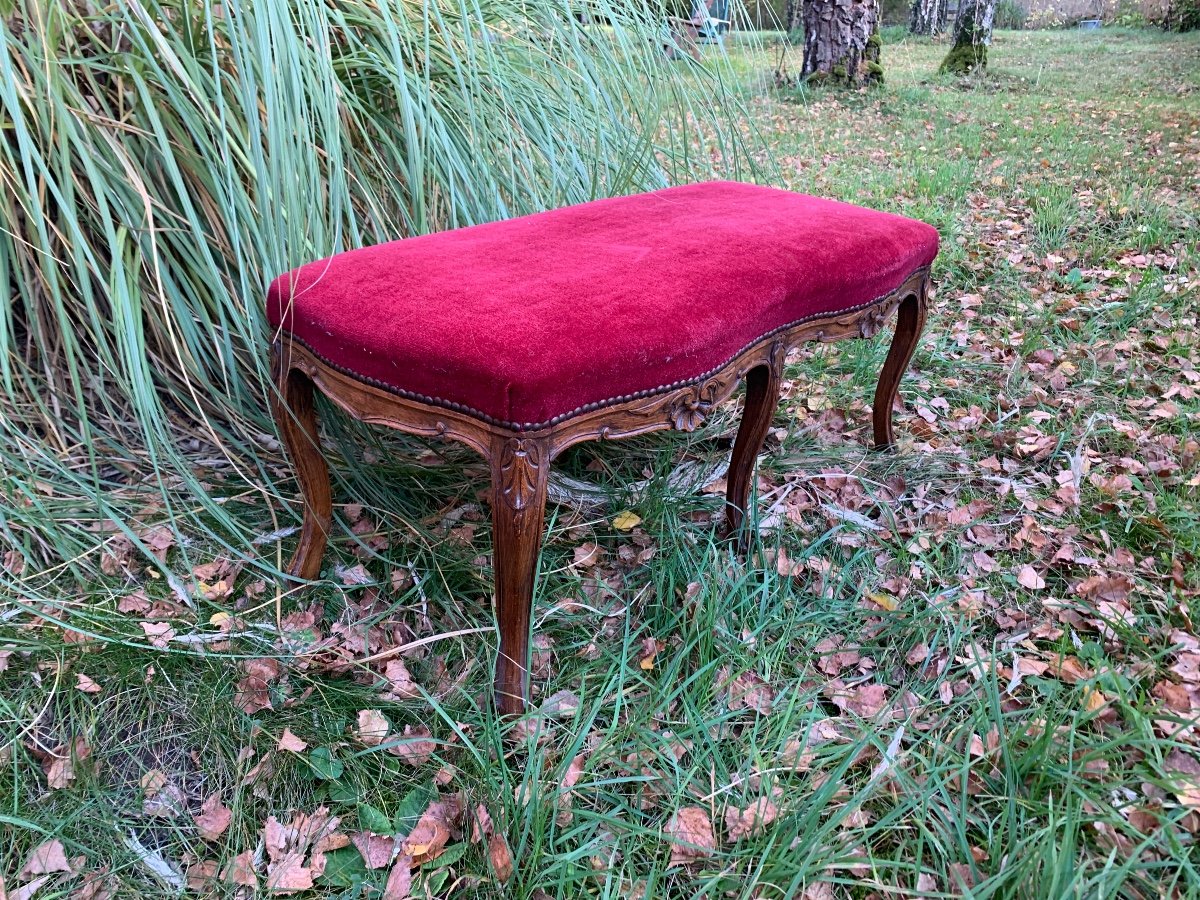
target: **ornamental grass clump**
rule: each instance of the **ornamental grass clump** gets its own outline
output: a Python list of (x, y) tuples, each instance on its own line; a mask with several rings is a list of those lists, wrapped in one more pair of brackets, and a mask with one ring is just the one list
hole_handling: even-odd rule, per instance
[(490, 220), (605, 195), (659, 187), (690, 176), (738, 173), (746, 153), (723, 96), (720, 54), (700, 65), (663, 59), (658, 17), (635, 6), (590, 2), (586, 8), (547, 0), (231, 0), (127, 0), (117, 3), (11, 0), (0, 5), (0, 278), (10, 297), (0, 321), (2, 527), (10, 572), (64, 563), (77, 574), (97, 570), (98, 531), (144, 545), (143, 525), (154, 518), (223, 540), (240, 556), (251, 558), (250, 528), (229, 497), (263, 509), (292, 486), (268, 469), (276, 445), (266, 417), (268, 335), (260, 306), (269, 277), (307, 260), (368, 243)]

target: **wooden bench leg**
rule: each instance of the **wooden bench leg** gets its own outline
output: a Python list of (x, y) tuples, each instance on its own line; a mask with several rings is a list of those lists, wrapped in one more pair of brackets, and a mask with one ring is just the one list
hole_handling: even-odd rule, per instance
[(927, 295), (929, 282), (927, 278), (921, 281), (918, 291), (905, 297), (899, 304), (894, 337), (877, 385), (873, 406), (873, 420), (875, 448), (880, 450), (891, 449), (895, 444), (892, 420), (892, 412), (898, 392), (900, 381), (910, 362), (925, 324)]
[(495, 702), (500, 713), (506, 715), (519, 714), (524, 711), (529, 694), (530, 635), (532, 601), (538, 560), (543, 534), (550, 455), (549, 442), (543, 439), (498, 435), (493, 438), (491, 453), (491, 499), (493, 526), (493, 563), (496, 598), (496, 615), (501, 636), (495, 674)]
[(297, 473), (304, 504), (304, 513), (300, 542), (286, 570), (289, 574), (302, 579), (314, 579), (319, 575), (332, 521), (332, 506), (329, 473), (320, 449), (318, 428), (314, 403), (314, 385), (310, 378), (298, 369), (291, 369), (278, 342), (272, 347), (272, 374), (276, 389), (271, 398), (272, 411), (281, 437)]
[(745, 518), (749, 503), (756, 462), (779, 402), (783, 351), (772, 353), (772, 362), (752, 368), (746, 375), (746, 394), (743, 416), (737, 433), (727, 477), (726, 515), (725, 532), (737, 541), (739, 552), (745, 553), (749, 546), (749, 537), (745, 531)]

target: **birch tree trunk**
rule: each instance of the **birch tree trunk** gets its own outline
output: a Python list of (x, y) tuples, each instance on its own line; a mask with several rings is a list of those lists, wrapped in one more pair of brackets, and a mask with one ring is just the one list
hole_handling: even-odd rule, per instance
[(878, 34), (879, 16), (879, 0), (803, 0), (804, 49), (801, 77), (812, 79), (827, 79), (856, 86), (883, 80), (883, 70), (880, 61), (881, 42)]
[(954, 26), (954, 44), (940, 66), (939, 71), (960, 75), (985, 70), (987, 65), (987, 53), (992, 37), (996, 6), (996, 0), (961, 0)]
[(922, 35), (933, 35), (941, 33), (945, 29), (947, 14), (947, 0), (913, 0), (910, 15), (909, 29), (911, 33)]

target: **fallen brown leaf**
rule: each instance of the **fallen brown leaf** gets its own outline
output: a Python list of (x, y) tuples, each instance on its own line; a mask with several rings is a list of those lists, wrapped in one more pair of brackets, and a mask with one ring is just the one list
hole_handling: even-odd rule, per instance
[(776, 570), (779, 575), (785, 578), (790, 578), (799, 576), (804, 572), (805, 566), (804, 561), (792, 561), (788, 556), (784, 548), (780, 547), (774, 555), (774, 561)]
[(162, 649), (167, 647), (171, 639), (175, 637), (176, 633), (169, 623), (163, 622), (141, 622), (140, 625), (152, 646)]
[(385, 700), (396, 700), (415, 699), (421, 697), (421, 691), (411, 676), (404, 662), (398, 659), (391, 659), (385, 666), (384, 676), (388, 682), (388, 689), (384, 696)]
[(644, 671), (649, 671), (653, 669), (655, 664), (655, 660), (658, 652), (665, 648), (665, 644), (652, 637), (643, 638), (641, 653), (639, 661), (639, 667)]
[(57, 839), (51, 839), (39, 845), (32, 850), (17, 877), (25, 879), (40, 875), (46, 875), (58, 872), (68, 872), (73, 871), (65, 856), (63, 844)]
[(421, 740), (431, 736), (429, 729), (423, 726), (415, 728), (409, 725), (405, 725), (403, 735), (406, 740), (402, 743), (389, 748), (389, 752), (400, 757), (402, 761), (414, 767), (418, 767), (429, 760), (436, 748), (436, 743), (431, 740)]
[(406, 900), (410, 897), (412, 880), (412, 859), (403, 853), (396, 860), (390, 872), (386, 882), (381, 900)]
[(48, 787), (53, 790), (66, 788), (76, 777), (75, 772), (76, 766), (91, 757), (93, 750), (83, 737), (75, 737), (71, 743), (57, 746), (43, 762), (43, 766), (47, 779)]
[(414, 866), (433, 860), (442, 853), (450, 836), (450, 832), (442, 817), (441, 810), (434, 805), (425, 812), (409, 834), (405, 837), (401, 846), (402, 852), (412, 857)]
[(602, 548), (596, 542), (587, 542), (575, 548), (573, 557), (574, 561), (574, 565), (580, 568), (591, 568), (598, 564), (603, 554)]
[(85, 693), (100, 693), (103, 688), (88, 676), (82, 673), (77, 673), (77, 678), (76, 689)]
[(390, 730), (390, 723), (379, 709), (363, 709), (357, 713), (357, 724), (354, 730), (354, 737), (365, 746), (377, 746), (385, 740)]
[(218, 875), (220, 866), (217, 860), (199, 860), (188, 865), (185, 874), (188, 890), (198, 893), (203, 893)]
[(887, 687), (879, 684), (863, 684), (846, 693), (839, 692), (832, 698), (834, 703), (847, 711), (866, 718), (871, 718), (880, 713), (887, 705)]
[[(178, 784), (169, 780), (161, 782), (156, 782), (154, 790), (147, 790), (143, 803), (142, 810), (144, 815), (153, 817), (174, 818), (183, 814), (187, 806), (187, 800)], [(162, 773), (152, 769), (152, 774), (156, 773), (163, 778)]]
[(565, 790), (569, 790), (575, 786), (582, 774), (586, 760), (586, 753), (580, 753), (573, 758), (568, 767), (560, 784), (560, 789)]
[(251, 715), (259, 711), (271, 709), (270, 685), (282, 673), (282, 668), (278, 661), (271, 659), (255, 659), (244, 661), (242, 668), (246, 675), (236, 684), (235, 705), (244, 712)]
[(313, 885), (313, 876), (311, 870), (304, 865), (303, 852), (292, 851), (269, 863), (267, 869), (267, 887), (270, 892), (287, 894), (311, 889)]
[(174, 545), (175, 541), (173, 534), (167, 526), (155, 526), (139, 535), (140, 539), (161, 562), (165, 562), (168, 550)]
[(220, 875), (223, 880), (241, 886), (245, 886), (257, 889), (258, 881), (253, 862), (253, 851), (245, 851), (232, 859), (226, 866)]
[(755, 673), (747, 671), (740, 674), (727, 684), (728, 690), (728, 704), (730, 710), (749, 709), (765, 715), (771, 712), (775, 694), (773, 688)]
[(279, 740), (277, 746), (278, 750), (296, 753), (300, 753), (307, 749), (308, 745), (305, 741), (293, 734), (289, 728), (285, 727), (284, 731)]
[(285, 826), (274, 816), (269, 816), (263, 827), (262, 836), (265, 849), (269, 858), (273, 860), (282, 858), (288, 850), (289, 845), (295, 837), (294, 829)]
[(232, 822), (232, 811), (222, 804), (219, 794), (213, 793), (202, 804), (200, 814), (192, 819), (197, 827), (199, 835), (205, 841), (217, 841)]
[(1091, 678), (1093, 673), (1075, 657), (1063, 654), (1059, 654), (1052, 658), (1047, 673), (1069, 684), (1074, 684)]
[(1031, 565), (1022, 565), (1019, 570), (1017, 576), (1018, 583), (1030, 590), (1040, 590), (1045, 588), (1046, 584), (1044, 579)]
[(776, 819), (778, 812), (776, 805), (768, 797), (760, 797), (744, 809), (733, 807), (727, 808), (725, 816), (726, 832), (729, 839), (736, 841), (748, 835), (758, 834)]
[(556, 718), (566, 718), (571, 716), (578, 710), (580, 703), (579, 697), (573, 692), (568, 690), (562, 690), (553, 694), (544, 701), (539, 708), (539, 714)]
[(149, 770), (143, 774), (139, 780), (139, 784), (142, 790), (147, 797), (153, 797), (167, 785), (169, 781), (168, 777), (159, 769), (155, 768)]
[(710, 856), (715, 849), (716, 842), (710, 818), (704, 809), (699, 807), (686, 807), (677, 811), (667, 823), (664, 833), (672, 843), (670, 865), (685, 865)]
[(480, 802), (476, 808), (475, 815), (472, 821), (470, 841), (473, 845), (491, 835), (494, 829), (493, 820), (487, 808)]
[(352, 567), (338, 567), (335, 572), (345, 586), (354, 586), (369, 585), (374, 583), (374, 579), (366, 569), (363, 564), (359, 563)]
[(350, 840), (362, 857), (367, 868), (372, 870), (383, 868), (391, 864), (398, 847), (398, 841), (395, 837), (376, 834), (369, 832), (359, 832), (350, 836)]
[(494, 832), (489, 839), (488, 846), (490, 860), (497, 879), (502, 883), (506, 883), (511, 877), (513, 873), (513, 863), (507, 840), (500, 832)]
[[(109, 872), (108, 866), (104, 865), (97, 869), (84, 874), (81, 884), (71, 896), (71, 900), (117, 900), (117, 885)], [(0, 899), (4, 896), (0, 891)], [(12, 900), (20, 900), (14, 896)]]
[(153, 605), (151, 601), (144, 591), (138, 590), (121, 598), (118, 602), (117, 607), (119, 612), (137, 615), (142, 615), (149, 612)]
[(1083, 707), (1086, 712), (1095, 712), (1103, 708), (1108, 702), (1108, 698), (1100, 691), (1093, 689), (1088, 689), (1084, 691), (1083, 703)]

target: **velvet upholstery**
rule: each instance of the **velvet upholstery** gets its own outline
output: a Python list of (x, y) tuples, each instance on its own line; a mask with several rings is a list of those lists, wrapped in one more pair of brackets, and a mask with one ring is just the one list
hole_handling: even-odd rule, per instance
[(937, 255), (938, 235), (932, 227), (914, 220), (772, 188), (729, 182), (708, 182), (588, 203), (508, 220), (386, 243), (340, 254), (304, 266), (273, 281), (268, 294), (268, 318), (337, 369), (406, 395), (465, 410), (490, 421), (524, 429), (560, 420), (586, 406), (656, 391), (712, 373), (757, 339), (781, 327), (821, 314), (858, 307), (887, 295)]

